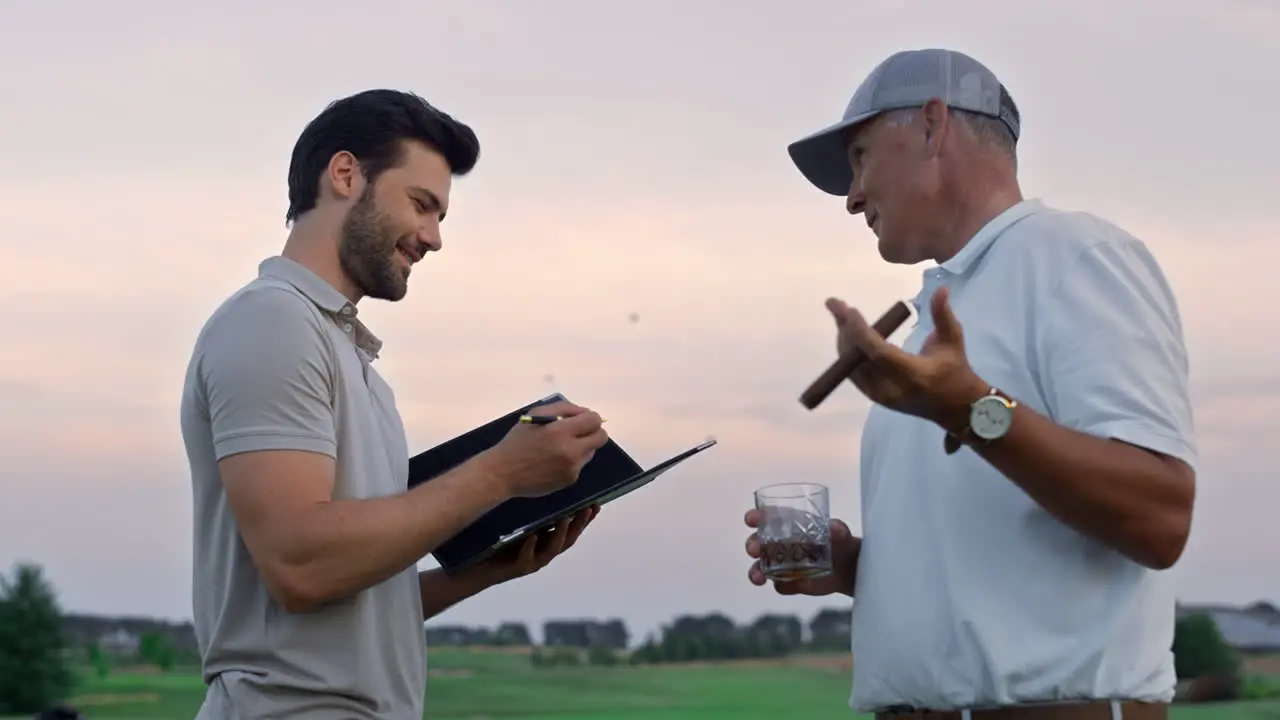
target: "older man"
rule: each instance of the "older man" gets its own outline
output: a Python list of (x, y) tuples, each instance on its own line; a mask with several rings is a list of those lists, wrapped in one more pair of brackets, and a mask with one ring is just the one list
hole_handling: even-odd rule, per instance
[(596, 413), (565, 403), (546, 411), (566, 418), (546, 426), (516, 425), (499, 445), (429, 482), (406, 491), (409, 459), (404, 430), (391, 388), (374, 366), (383, 344), (363, 322), (356, 305), (365, 298), (399, 301), (424, 258), (442, 247), (440, 224), (448, 210), (453, 176), (467, 174), (477, 161), (479, 146), (473, 130), (411, 93), (375, 89), (335, 101), (307, 125), (296, 143), (288, 177), (290, 233), (281, 254), (261, 262), (259, 275), (225, 301), (204, 325), (193, 352), (182, 397), (181, 424), (191, 470), (194, 508), (194, 621), (208, 690), (199, 719), (270, 718), (420, 720), (426, 679), (423, 620), (495, 584), (535, 571), (576, 541), (595, 509), (466, 573), (418, 572), (416, 562), (481, 515), (509, 498), (543, 495), (571, 484), (607, 436)]
[[(1171, 649), (1175, 599), (1169, 569), (1183, 552), (1191, 523), (1196, 461), (1188, 387), (1188, 363), (1175, 299), (1155, 259), (1142, 242), (1104, 219), (1023, 199), (1015, 171), (1021, 115), (1003, 84), (981, 63), (959, 52), (933, 49), (896, 53), (876, 67), (855, 93), (841, 121), (790, 146), (791, 156), (806, 178), (824, 192), (847, 197), (847, 211), (866, 218), (886, 262), (908, 264), (932, 261), (915, 302), (919, 321), (900, 349), (872, 332), (863, 314), (834, 298), (826, 303), (837, 324), (839, 351), (860, 347), (871, 359), (849, 379), (874, 404), (864, 427), (861, 455), (862, 540), (833, 522), (837, 572), (826, 578), (774, 585), (782, 594), (846, 594), (855, 598), (852, 643), (856, 657), (851, 706), (885, 716), (1000, 718), (1164, 718), (1176, 684)], [(767, 583), (756, 562), (748, 572), (754, 585)], [(749, 556), (760, 556), (754, 533), (746, 542)]]

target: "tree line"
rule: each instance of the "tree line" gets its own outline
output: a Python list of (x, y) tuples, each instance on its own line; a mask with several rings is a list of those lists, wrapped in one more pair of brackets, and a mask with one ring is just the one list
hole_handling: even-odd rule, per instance
[[(9, 576), (0, 572), (0, 716), (38, 713), (69, 697), (86, 675), (108, 675), (117, 664), (146, 664), (165, 670), (180, 666), (198, 667), (199, 658), (190, 624), (64, 615), (39, 566), (19, 564)], [(793, 614), (767, 614), (743, 625), (720, 613), (679, 616), (632, 648), (624, 620), (551, 620), (543, 625), (542, 643), (536, 646), (526, 625), (509, 621), (491, 629), (459, 626), (433, 626), (425, 628), (428, 642), (435, 645), (530, 647), (529, 658), (535, 666), (646, 664), (746, 658), (776, 658), (799, 652), (849, 652), (851, 608), (823, 608), (806, 623)], [(1242, 694), (1240, 655), (1225, 643), (1214, 621), (1205, 614), (1178, 619), (1173, 647), (1178, 677), (1198, 682), (1198, 699), (1225, 699)]]
[(844, 607), (822, 609), (806, 622), (795, 614), (765, 614), (746, 624), (739, 624), (724, 614), (682, 615), (647, 637), (635, 648), (631, 649), (631, 635), (622, 619), (601, 619), (549, 620), (542, 627), (542, 643), (535, 643), (527, 626), (517, 622), (505, 622), (495, 628), (455, 625), (429, 626), (425, 629), (429, 646), (479, 647), (530, 646), (532, 662), (541, 666), (589, 663), (598, 664), (616, 664), (624, 659), (632, 664), (749, 658), (775, 658), (801, 651), (816, 652), (849, 651), (851, 608)]

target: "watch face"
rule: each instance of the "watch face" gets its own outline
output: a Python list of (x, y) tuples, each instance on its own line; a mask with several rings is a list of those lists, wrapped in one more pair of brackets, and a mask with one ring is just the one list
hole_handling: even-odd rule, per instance
[(970, 425), (974, 434), (983, 440), (992, 440), (1002, 437), (1008, 430), (1012, 421), (1013, 410), (1000, 397), (990, 396), (981, 399), (975, 403), (971, 412)]

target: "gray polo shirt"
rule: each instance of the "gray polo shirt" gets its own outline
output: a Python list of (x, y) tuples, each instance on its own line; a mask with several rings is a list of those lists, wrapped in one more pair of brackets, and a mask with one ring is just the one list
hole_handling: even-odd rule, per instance
[(236, 453), (286, 449), (323, 453), (336, 459), (335, 499), (373, 498), (406, 491), (408, 454), (404, 430), (389, 386), (371, 365), (382, 345), (357, 318), (357, 310), (341, 293), (301, 265), (281, 256), (262, 262), (259, 276), (222, 303), (200, 332), (188, 369), (181, 404), (181, 424), (192, 477), (194, 512), (194, 624), (209, 689), (199, 719), (304, 717), (313, 720), (367, 718), (419, 720), (422, 716), (426, 677), (426, 652), (416, 570), (412, 567), (376, 586), (310, 613), (288, 613), (271, 598), (240, 536), (219, 475), (218, 460)]

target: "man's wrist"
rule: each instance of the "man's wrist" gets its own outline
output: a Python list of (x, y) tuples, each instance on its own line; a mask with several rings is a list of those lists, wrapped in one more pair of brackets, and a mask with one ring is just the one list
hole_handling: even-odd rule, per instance
[(492, 501), (495, 506), (516, 497), (510, 475), (500, 458), (491, 449), (480, 453), (473, 457), (471, 461), (475, 467), (485, 494)]
[(969, 372), (967, 377), (957, 385), (955, 390), (945, 396), (933, 420), (946, 432), (959, 437), (964, 435), (969, 426), (973, 403), (989, 393), (991, 386), (974, 373)]
[(499, 570), (486, 564), (482, 564), (463, 574), (458, 579), (464, 583), (467, 597), (473, 596), (494, 586), (504, 583), (511, 578), (503, 576)]

